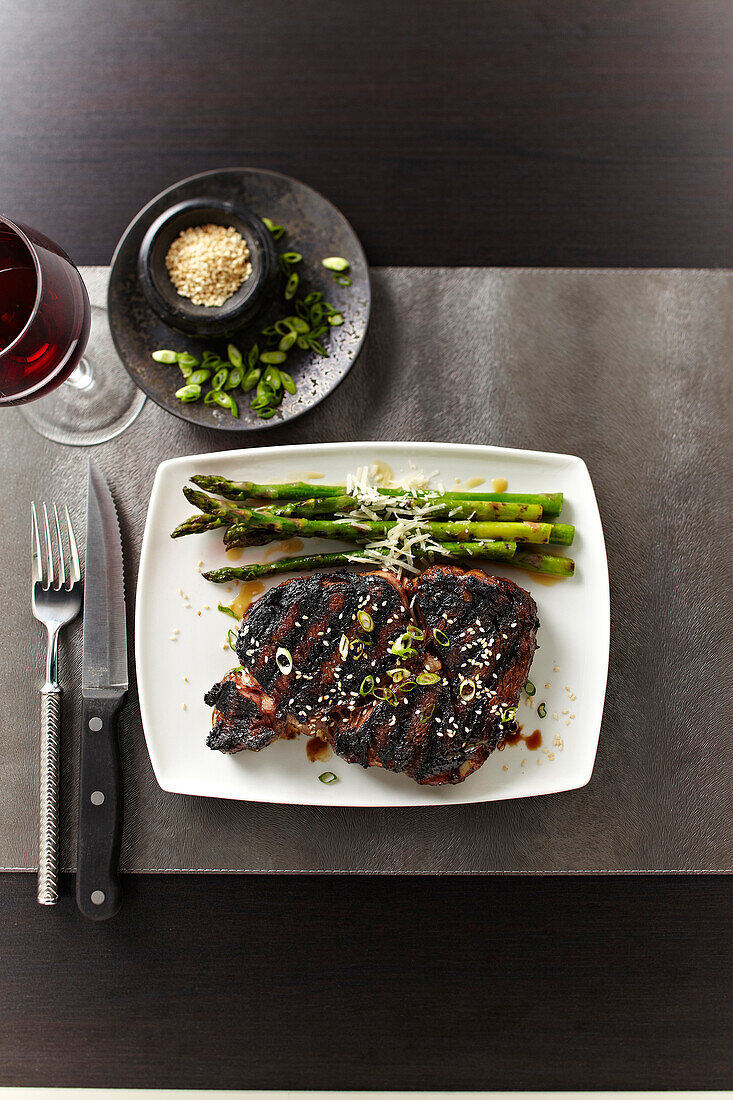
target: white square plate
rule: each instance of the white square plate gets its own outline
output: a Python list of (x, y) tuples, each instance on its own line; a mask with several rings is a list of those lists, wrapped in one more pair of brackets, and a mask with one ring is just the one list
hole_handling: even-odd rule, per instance
[[(609, 584), (603, 532), (589, 472), (581, 458), (566, 455), (466, 445), (368, 442), (323, 444), (232, 451), (178, 458), (164, 462), (158, 468), (149, 506), (138, 581), (136, 619), (136, 663), (142, 721), (153, 767), (160, 787), (171, 792), (275, 803), (352, 806), (411, 806), (468, 803), (538, 795), (578, 788), (590, 780), (596, 753), (604, 701), (609, 653)], [(237, 589), (206, 582), (197, 570), (199, 561), (208, 569), (229, 564), (219, 531), (172, 540), (169, 532), (193, 511), (180, 490), (194, 472), (262, 482), (307, 480), (343, 483), (348, 473), (379, 461), (387, 463), (398, 477), (410, 471), (410, 461), (427, 473), (437, 470), (446, 490), (473, 478), (508, 480), (508, 492), (564, 492), (562, 521), (576, 524), (575, 542), (570, 552), (577, 564), (574, 578), (556, 582), (498, 564), (492, 571), (510, 577), (533, 594), (539, 609), (538, 649), (530, 675), (537, 689), (534, 699), (522, 698), (517, 716), (525, 735), (541, 729), (542, 746), (531, 751), (523, 741), (493, 754), (480, 769), (459, 785), (420, 786), (406, 776), (347, 764), (334, 756), (328, 764), (308, 762), (304, 738), (279, 742), (258, 753), (221, 754), (205, 747), (212, 710), (203, 703), (203, 693), (237, 661), (233, 653), (222, 647), (233, 621), (217, 611), (217, 602), (231, 602)], [(281, 556), (275, 545), (244, 550), (239, 564)], [(336, 548), (336, 543), (309, 539), (307, 553)], [(340, 782), (327, 785), (317, 781), (325, 767), (337, 773)], [(548, 716), (539, 720), (536, 708), (544, 700)], [(287, 574), (263, 583), (280, 583)]]

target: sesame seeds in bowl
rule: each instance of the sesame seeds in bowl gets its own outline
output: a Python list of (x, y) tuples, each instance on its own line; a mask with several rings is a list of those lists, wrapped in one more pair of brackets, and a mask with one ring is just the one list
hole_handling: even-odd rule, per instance
[(182, 229), (169, 247), (165, 260), (167, 271), (178, 294), (188, 299), (195, 305), (222, 306), (252, 274), (249, 248), (246, 241), (234, 227), (211, 223)]
[(198, 198), (175, 204), (161, 214), (148, 229), (140, 245), (137, 267), (142, 290), (150, 306), (159, 318), (174, 329), (195, 336), (222, 337), (231, 335), (255, 319), (271, 301), (277, 285), (277, 258), (270, 235), (259, 218), (250, 211), (228, 202), (211, 198)]

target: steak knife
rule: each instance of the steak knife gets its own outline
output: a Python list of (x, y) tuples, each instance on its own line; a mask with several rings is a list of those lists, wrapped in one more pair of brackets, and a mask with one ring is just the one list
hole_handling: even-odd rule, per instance
[(124, 703), (128, 688), (125, 600), (121, 535), (114, 502), (106, 481), (91, 459), (88, 474), (87, 520), (82, 673), (82, 722), (80, 758), (78, 832), (76, 890), (78, 907), (84, 915), (93, 920), (106, 920), (118, 911), (122, 901), (118, 872), (123, 806), (121, 766), (117, 733), (117, 716)]

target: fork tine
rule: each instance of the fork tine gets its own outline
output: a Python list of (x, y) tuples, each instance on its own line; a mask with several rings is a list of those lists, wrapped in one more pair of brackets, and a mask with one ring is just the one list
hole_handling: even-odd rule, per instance
[(65, 506), (65, 515), (71, 555), (70, 572), (72, 585), (80, 581), (80, 566), (77, 546), (67, 506)]
[(66, 583), (66, 575), (65, 556), (61, 533), (58, 510), (54, 502), (53, 509), (55, 530), (59, 553), (59, 587), (65, 587)]
[(48, 569), (47, 582), (44, 587), (49, 588), (53, 586), (55, 578), (52, 548), (49, 522), (47, 506), (43, 501), (44, 526), (45, 540), (48, 563)]
[(35, 503), (31, 501), (31, 545), (32, 567), (32, 582), (42, 582), (43, 577), (42, 570), (42, 563), (38, 523)]

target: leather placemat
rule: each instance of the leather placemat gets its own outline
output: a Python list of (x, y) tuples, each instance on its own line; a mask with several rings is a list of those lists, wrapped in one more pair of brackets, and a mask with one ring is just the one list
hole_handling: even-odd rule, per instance
[[(450, 269), (378, 269), (373, 272), (373, 313), (366, 349), (336, 394), (313, 412), (280, 430), (230, 437), (184, 424), (149, 402), (127, 433), (93, 451), (111, 485), (121, 517), (129, 592), (133, 590), (148, 499), (158, 461), (178, 455), (233, 447), (379, 438), (492, 444), (573, 453), (586, 459), (596, 488), (609, 552), (612, 602), (611, 664), (604, 721), (593, 779), (584, 790), (507, 802), (419, 809), (340, 809), (236, 803), (168, 794), (158, 788), (150, 767), (133, 689), (121, 724), (126, 804), (121, 868), (131, 871), (321, 871), (419, 873), (723, 870), (731, 864), (730, 550), (726, 524), (731, 512), (731, 410), (733, 283), (728, 272)], [(2, 415), (3, 506), (0, 725), (0, 867), (32, 870), (35, 864), (39, 703), (43, 648), (41, 629), (29, 612), (28, 500), (46, 497), (68, 502), (79, 531), (83, 532), (87, 451), (48, 443), (30, 430), (16, 409)], [(62, 637), (61, 673), (65, 690), (63, 748), (63, 865), (74, 868), (81, 628), (79, 619)], [(104, 304), (106, 268), (84, 270), (93, 303)]]

